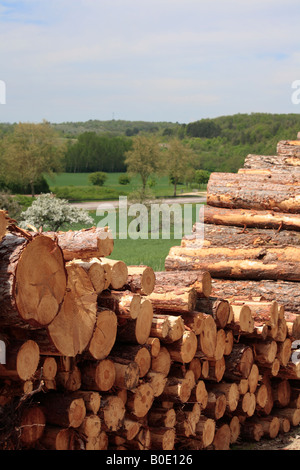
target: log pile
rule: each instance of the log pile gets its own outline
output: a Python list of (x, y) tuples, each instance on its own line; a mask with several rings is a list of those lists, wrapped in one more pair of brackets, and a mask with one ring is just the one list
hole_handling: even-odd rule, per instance
[[(299, 408), (294, 399), (299, 400), (300, 382), (300, 331), (299, 258), (300, 238), (299, 234), (300, 220), (300, 141), (281, 141), (277, 147), (277, 156), (247, 155), (244, 166), (237, 174), (225, 173), (212, 173), (207, 190), (207, 204), (204, 208), (204, 221), (195, 223), (193, 233), (183, 237), (180, 245), (171, 248), (165, 262), (166, 275), (176, 273), (184, 277), (186, 272), (196, 273), (200, 270), (209, 272), (212, 278), (212, 291), (209, 300), (214, 303), (227, 301), (230, 305), (230, 314), (226, 324), (221, 327), (211, 309), (210, 313), (215, 322), (214, 346), (218, 335), (231, 333), (232, 349), (228, 356), (223, 351), (224, 367), (215, 380), (218, 385), (238, 384), (239, 393), (238, 404), (229, 414), (238, 418), (241, 439), (258, 441), (263, 437), (273, 438), (299, 424)], [(210, 348), (210, 353), (200, 342), (201, 354), (209, 357), (217, 348)], [(203, 309), (203, 303), (198, 300), (196, 309)], [(199, 239), (201, 224), (204, 237)], [(215, 414), (216, 429), (220, 423)], [(211, 390), (211, 384), (206, 384), (207, 390)], [(227, 403), (225, 416), (229, 412)]]
[[(207, 206), (211, 221), (205, 220), (205, 241), (202, 247), (193, 233), (182, 239), (180, 247), (173, 247), (165, 261), (166, 272), (154, 272), (149, 266), (128, 266), (121, 261), (112, 259), (113, 243), (108, 229), (92, 229), (60, 233), (32, 233), (20, 229), (12, 222), (8, 223), (0, 244), (0, 344), (5, 346), (6, 360), (0, 367), (0, 449), (99, 450), (224, 450), (241, 440), (257, 440), (275, 437), (300, 424), (300, 346), (299, 305), (297, 301), (299, 231), (288, 226), (297, 222), (297, 212), (272, 212), (264, 207), (254, 212), (264, 221), (264, 212), (272, 216), (258, 226), (244, 223), (244, 213), (254, 210), (228, 207)], [(214, 209), (226, 211), (227, 223), (212, 222)], [(292, 207), (298, 187), (286, 179), (292, 199), (287, 206)], [(234, 186), (231, 174), (222, 185)], [(235, 211), (240, 214), (239, 223), (232, 223)], [(245, 185), (241, 185), (238, 200), (242, 199)], [(276, 186), (283, 185), (277, 175)], [(259, 186), (268, 185), (259, 180)]]

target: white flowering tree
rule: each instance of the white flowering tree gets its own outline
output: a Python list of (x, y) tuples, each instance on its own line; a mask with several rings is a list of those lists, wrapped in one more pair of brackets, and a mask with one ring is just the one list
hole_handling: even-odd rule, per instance
[(19, 226), (28, 230), (28, 226), (35, 226), (38, 230), (41, 226), (44, 231), (55, 231), (61, 230), (67, 225), (65, 224), (71, 225), (76, 223), (80, 223), (84, 225), (94, 225), (94, 221), (85, 210), (76, 208), (70, 205), (67, 200), (56, 198), (52, 193), (48, 193), (37, 196), (35, 201), (33, 201), (32, 205), (20, 214), (19, 221)]

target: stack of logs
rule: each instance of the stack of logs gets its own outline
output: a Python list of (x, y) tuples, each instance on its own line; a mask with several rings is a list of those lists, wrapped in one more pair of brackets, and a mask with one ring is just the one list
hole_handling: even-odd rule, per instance
[[(267, 211), (272, 228), (255, 226), (254, 230), (243, 220), (237, 224), (205, 221), (205, 239), (203, 247), (197, 247), (198, 239), (192, 234), (183, 239), (180, 247), (173, 247), (166, 259), (166, 272), (154, 272), (149, 266), (127, 266), (124, 262), (112, 259), (113, 243), (108, 229), (91, 228), (86, 230), (52, 233), (29, 232), (20, 229), (5, 212), (0, 213), (0, 347), (0, 359), (6, 356), (0, 367), (0, 449), (99, 450), (176, 450), (228, 449), (241, 440), (257, 440), (287, 432), (300, 423), (300, 375), (298, 345), (300, 337), (297, 305), (297, 233), (288, 224), (293, 217), (264, 207), (263, 211), (244, 209), (240, 212), (262, 215)], [(222, 210), (210, 204), (214, 183), (223, 181), (219, 197), (228, 189), (239, 193), (235, 200), (243, 200), (244, 182), (239, 189), (229, 175), (228, 187), (224, 178), (213, 175), (208, 188), (208, 210)], [(285, 179), (268, 199), (275, 202), (279, 187), (289, 183)], [(265, 184), (260, 179), (251, 200)], [(230, 206), (227, 210), (229, 219), (235, 211), (241, 210)], [(285, 233), (290, 234), (285, 241), (281, 237)]]
[[(207, 204), (204, 208), (204, 220), (195, 224), (193, 233), (182, 238), (181, 245), (172, 247), (165, 261), (166, 272), (208, 271), (212, 278), (212, 297), (217, 302), (227, 300), (230, 304), (231, 316), (223, 330), (233, 332), (233, 349), (229, 356), (225, 356), (225, 370), (223, 376), (217, 379), (218, 385), (233, 379), (228, 367), (228, 359), (234, 357), (235, 350), (246, 348), (253, 361), (258, 379), (253, 387), (250, 385), (253, 369), (239, 367), (241, 377), (240, 392), (245, 400), (246, 396), (241, 390), (242, 380), (248, 381), (248, 393), (252, 394), (251, 411), (234, 412), (239, 418), (241, 436), (258, 441), (263, 436), (274, 437), (300, 423), (299, 395), (300, 387), (300, 246), (300, 141), (280, 141), (277, 146), (277, 155), (270, 156), (258, 155), (247, 155), (243, 168), (236, 173), (212, 173), (207, 187)], [(259, 394), (267, 387), (266, 402), (261, 406)], [(217, 334), (223, 329), (217, 323)]]

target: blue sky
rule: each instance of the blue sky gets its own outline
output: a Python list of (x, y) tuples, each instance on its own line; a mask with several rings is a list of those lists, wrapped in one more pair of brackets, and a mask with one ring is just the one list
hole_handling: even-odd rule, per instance
[(272, 113), (300, 113), (300, 105), (292, 102), (292, 83), (300, 78), (300, 9), (297, 0), (244, 0), (239, 2), (227, 0), (51, 0), (20, 0), (16, 1), (0, 1), (0, 80), (6, 84), (6, 104), (0, 104), (0, 122), (41, 122), (44, 118), (52, 122), (120, 119), (187, 123), (199, 119), (239, 113), (265, 112)]

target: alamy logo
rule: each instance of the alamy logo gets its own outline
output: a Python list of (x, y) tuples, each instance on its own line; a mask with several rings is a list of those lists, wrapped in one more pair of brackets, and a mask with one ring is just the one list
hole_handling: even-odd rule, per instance
[(6, 85), (4, 81), (2, 80), (0, 80), (0, 104), (6, 104)]
[(291, 100), (293, 104), (300, 104), (300, 80), (294, 80), (292, 84), (292, 88), (296, 90), (292, 93)]
[(194, 224), (192, 214), (193, 208), (192, 204), (170, 204), (164, 203), (160, 204), (154, 203), (147, 205), (137, 203), (128, 205), (126, 196), (119, 197), (119, 204), (118, 208), (109, 203), (104, 203), (98, 206), (96, 215), (102, 217), (96, 226), (103, 228), (108, 226), (111, 232), (103, 232), (103, 238), (110, 237), (114, 239), (131, 239), (135, 240), (140, 239), (181, 239), (185, 235), (189, 235), (192, 231), (200, 246), (204, 239), (204, 208), (203, 204), (196, 204), (196, 214), (200, 223)]
[(0, 364), (6, 364), (6, 346), (4, 342), (5, 341), (0, 340)]

